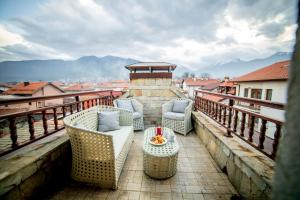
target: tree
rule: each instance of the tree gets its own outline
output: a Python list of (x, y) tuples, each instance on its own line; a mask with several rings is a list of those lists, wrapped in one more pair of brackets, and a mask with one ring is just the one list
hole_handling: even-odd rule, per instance
[(193, 78), (195, 78), (195, 74), (194, 73), (190, 73), (190, 77)]
[(183, 73), (182, 78), (188, 78), (189, 76), (189, 72), (184, 72), (184, 75)]
[(200, 74), (200, 78), (207, 79), (208, 79), (212, 76), (208, 73), (204, 73), (206, 72)]

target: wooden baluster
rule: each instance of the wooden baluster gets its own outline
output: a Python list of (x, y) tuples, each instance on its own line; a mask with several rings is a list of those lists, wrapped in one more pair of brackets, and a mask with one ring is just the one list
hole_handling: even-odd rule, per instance
[(66, 110), (65, 106), (62, 106), (63, 119), (65, 116), (66, 118)]
[(93, 99), (89, 100), (91, 101), (92, 108), (94, 105), (94, 103)]
[(34, 131), (35, 133), (34, 127), (34, 123), (33, 118), (31, 114), (28, 114), (27, 117), (28, 124), (30, 136), (30, 140), (36, 139), (35, 138)]
[[(58, 129), (57, 110), (56, 108), (53, 108), (54, 125), (55, 125), (55, 130), (57, 130)], [(78, 105), (78, 104), (77, 104)], [(77, 108), (78, 108), (78, 107)], [(78, 109), (77, 110), (78, 110)]]
[(79, 96), (76, 96), (75, 98), (76, 102), (77, 112), (81, 111), (80, 110), (80, 107)]
[(262, 118), (262, 122), (260, 131), (259, 142), (259, 146), (257, 146), (261, 149), (264, 149), (264, 143), (265, 139), (266, 129), (267, 120), (263, 119)]
[(87, 108), (90, 108), (89, 100), (86, 101), (87, 105)]
[(276, 156), (278, 146), (280, 137), (281, 137), (281, 126), (282, 125), (276, 124), (276, 132), (275, 130), (273, 145), (272, 145), (273, 147), (271, 155), (272, 158), (274, 159)]
[(16, 147), (17, 145), (18, 147), (18, 143), (17, 141), (18, 137), (17, 132), (16, 122), (16, 118), (9, 118), (9, 123), (10, 135), (12, 142), (12, 148)]
[(99, 105), (102, 105), (102, 98), (99, 98)]
[(85, 101), (83, 101), (81, 102), (82, 106), (82, 110), (85, 110)]
[(48, 127), (47, 123), (46, 110), (43, 110), (42, 113), (42, 117), (44, 132), (44, 134), (48, 134)]
[(250, 117), (250, 121), (249, 134), (248, 140), (249, 142), (253, 142), (254, 127), (255, 125), (255, 116), (251, 115)]
[(210, 115), (213, 119), (214, 114), (215, 110), (214, 112), (214, 102), (211, 101), (211, 111)]
[(215, 118), (214, 116), (215, 120), (218, 120), (218, 112), (219, 114), (218, 109), (218, 103), (216, 103), (215, 108)]
[(240, 136), (243, 137), (244, 137), (244, 133), (246, 120), (246, 113), (242, 113), (242, 118), (240, 132), (241, 130)]
[(223, 113), (223, 125), (227, 124), (226, 123), (226, 106), (224, 106), (223, 109), (224, 110)]
[(68, 107), (70, 107), (70, 113), (73, 114), (73, 104), (72, 104)]
[(234, 132), (238, 131), (237, 130), (238, 120), (238, 110), (235, 110), (234, 120), (233, 131)]
[(222, 107), (223, 106), (219, 105), (219, 121), (221, 124), (222, 116)]
[(231, 129), (232, 115), (232, 107), (234, 103), (235, 102), (231, 99), (229, 99), (229, 103), (228, 116), (227, 132), (227, 136), (231, 136)]
[(95, 102), (97, 106), (98, 104), (98, 99), (96, 97)]

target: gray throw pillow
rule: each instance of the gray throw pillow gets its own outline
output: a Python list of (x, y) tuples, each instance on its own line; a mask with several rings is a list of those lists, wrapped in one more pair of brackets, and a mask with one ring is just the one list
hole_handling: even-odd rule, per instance
[(185, 108), (187, 107), (189, 103), (188, 100), (174, 100), (173, 104), (173, 108), (172, 111), (175, 112), (179, 113), (183, 113), (185, 112)]
[(120, 129), (119, 120), (119, 111), (103, 111), (98, 113), (99, 119), (98, 127), (98, 131), (103, 132), (111, 131)]
[(118, 108), (120, 108), (128, 110), (134, 112), (134, 108), (133, 108), (131, 100), (117, 100), (117, 104)]

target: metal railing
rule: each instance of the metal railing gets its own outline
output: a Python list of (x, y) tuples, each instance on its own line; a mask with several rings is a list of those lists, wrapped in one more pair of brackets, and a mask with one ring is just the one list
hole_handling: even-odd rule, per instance
[[(266, 155), (273, 159), (275, 158), (281, 134), (281, 130), (283, 123), (282, 121), (263, 115), (252, 110), (253, 105), (279, 110), (284, 110), (284, 104), (280, 103), (261, 100), (257, 99), (240, 97), (236, 96), (217, 93), (198, 90), (195, 96), (195, 109), (205, 114), (219, 124), (226, 128), (227, 132), (226, 136), (230, 137), (232, 133), (237, 136)], [(206, 97), (211, 96), (223, 98), (223, 101), (219, 102)], [(246, 109), (238, 106), (235, 106), (241, 103), (246, 104), (248, 103), (250, 109)], [(266, 135), (268, 129), (268, 135), (272, 135), (272, 138)]]
[[(50, 135), (64, 128), (62, 121), (62, 119), (68, 115), (81, 111), (96, 105), (112, 105), (114, 98), (110, 89), (105, 91), (96, 91), (64, 94), (58, 95), (35, 97), (30, 97), (0, 100), (0, 106), (8, 106), (8, 105), (42, 101), (65, 98), (68, 97), (75, 98), (73, 102), (30, 110), (8, 114), (0, 115), (0, 121), (5, 123), (7, 132), (10, 136), (10, 145), (8, 146), (0, 149), (0, 156), (4, 155)], [(1, 141), (1, 139), (8, 135), (2, 135), (0, 139), (0, 145), (3, 147), (5, 142), (7, 143), (7, 137)], [(87, 95), (97, 95), (94, 97), (90, 97), (84, 100), (80, 100), (80, 96), (85, 96)], [(18, 129), (22, 134), (20, 140), (18, 138)], [(52, 129), (49, 130), (50, 121)], [(19, 124), (22, 124), (20, 129)]]

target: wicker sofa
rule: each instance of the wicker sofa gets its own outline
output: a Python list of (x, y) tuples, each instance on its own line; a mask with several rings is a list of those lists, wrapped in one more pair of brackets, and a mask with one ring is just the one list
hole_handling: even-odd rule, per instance
[[(71, 142), (72, 154), (72, 165), (71, 176), (74, 180), (88, 183), (99, 186), (102, 188), (111, 188), (116, 189), (118, 185), (118, 180), (128, 153), (133, 139), (133, 121), (132, 112), (117, 108), (106, 106), (96, 106), (89, 109), (76, 113), (64, 118), (64, 123)], [(101, 132), (97, 132), (98, 122), (98, 111), (119, 111), (120, 117), (119, 116), (120, 129), (115, 131)]]
[(118, 101), (126, 100), (130, 100), (132, 104), (133, 110), (133, 122), (134, 130), (144, 130), (143, 112), (143, 104), (142, 104), (135, 99), (131, 98), (119, 98), (115, 100), (114, 99), (113, 103), (115, 107), (119, 107), (118, 105)]
[[(193, 101), (189, 99), (186, 99), (179, 98), (175, 99), (170, 100), (172, 101), (167, 102), (162, 105), (162, 126), (165, 127), (172, 129), (172, 130), (181, 134), (185, 135), (192, 130), (191, 114)], [(180, 101), (188, 101), (188, 104), (183, 113), (179, 113), (173, 112), (173, 108), (174, 102), (175, 100)]]

